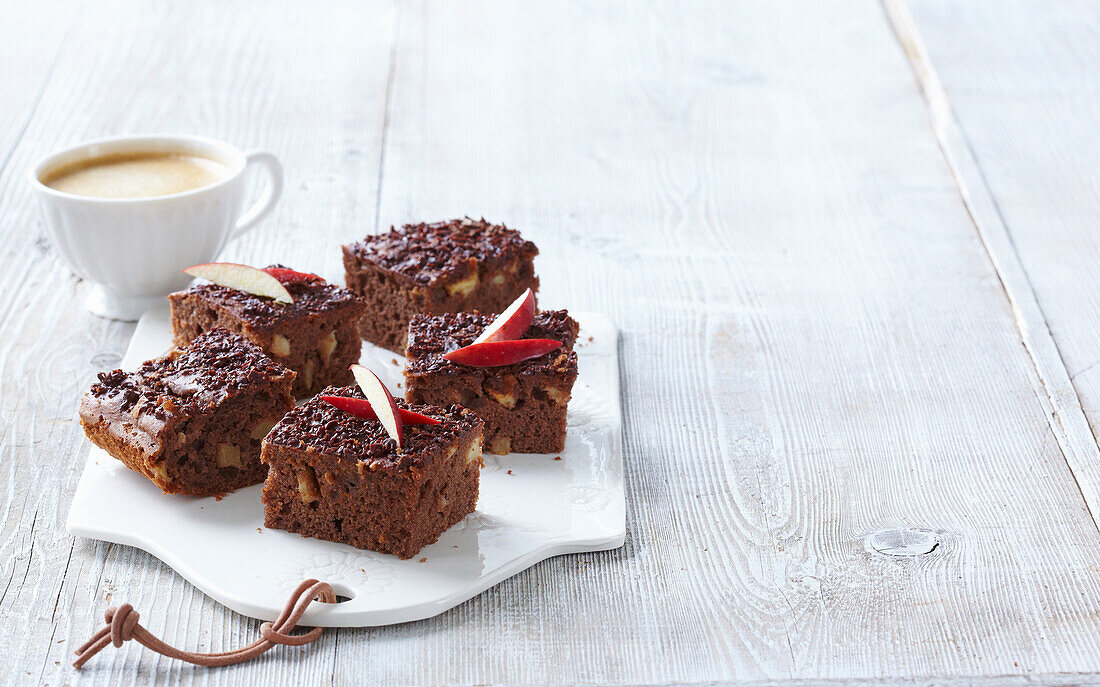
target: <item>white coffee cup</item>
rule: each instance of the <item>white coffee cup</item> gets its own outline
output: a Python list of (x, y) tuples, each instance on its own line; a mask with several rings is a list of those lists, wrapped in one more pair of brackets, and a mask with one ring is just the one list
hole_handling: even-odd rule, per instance
[[(168, 293), (185, 287), (191, 278), (180, 271), (189, 266), (214, 260), (230, 239), (243, 235), (272, 210), (283, 190), (282, 166), (272, 154), (260, 151), (243, 152), (226, 143), (202, 137), (183, 135), (134, 135), (93, 141), (49, 155), (30, 170), (30, 180), (40, 200), (51, 240), (73, 271), (92, 285), (84, 304), (95, 314), (119, 320), (134, 320), (151, 307), (161, 303)], [(172, 152), (209, 158), (230, 168), (229, 175), (213, 184), (171, 195), (131, 198), (104, 198), (61, 192), (42, 182), (53, 171), (84, 160), (122, 154)], [(267, 185), (259, 198), (243, 216), (246, 170), (254, 166), (266, 173)]]

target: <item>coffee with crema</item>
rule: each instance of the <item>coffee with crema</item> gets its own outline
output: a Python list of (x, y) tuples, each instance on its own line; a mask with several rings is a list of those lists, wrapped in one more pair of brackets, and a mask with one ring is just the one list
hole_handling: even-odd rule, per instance
[(182, 152), (131, 152), (86, 159), (48, 171), (41, 179), (43, 184), (59, 191), (76, 195), (107, 198), (141, 198), (171, 195), (212, 185), (233, 175), (230, 167), (210, 158)]

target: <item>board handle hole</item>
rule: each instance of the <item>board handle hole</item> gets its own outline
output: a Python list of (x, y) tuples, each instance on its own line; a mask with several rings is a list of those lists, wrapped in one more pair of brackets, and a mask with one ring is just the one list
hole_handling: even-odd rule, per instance
[(336, 595), (336, 603), (338, 604), (350, 601), (355, 598), (356, 594), (353, 590), (343, 585), (336, 583), (329, 583)]

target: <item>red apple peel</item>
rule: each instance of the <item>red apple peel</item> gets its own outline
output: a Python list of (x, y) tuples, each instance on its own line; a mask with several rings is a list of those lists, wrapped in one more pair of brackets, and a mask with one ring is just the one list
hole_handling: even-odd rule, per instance
[(536, 301), (533, 293), (529, 287), (524, 293), (511, 304), (474, 340), (473, 345), (485, 342), (515, 340), (520, 339), (529, 327), (533, 320), (536, 313)]
[(392, 395), (375, 373), (367, 368), (359, 365), (351, 365), (350, 368), (357, 383), (386, 432), (396, 443), (399, 449), (402, 445), (403, 439), (403, 426), (399, 410)]
[(326, 282), (323, 278), (316, 274), (301, 272), (287, 268), (279, 267), (269, 267), (261, 270), (276, 278), (280, 283), (285, 284), (307, 282), (307, 283), (320, 282)]
[[(374, 420), (378, 418), (368, 400), (351, 397), (320, 395), (320, 399), (349, 414), (363, 419)], [(399, 413), (403, 425), (437, 425), (441, 423), (438, 419), (408, 410), (399, 408)]]
[(494, 367), (512, 364), (539, 357), (563, 346), (561, 342), (548, 339), (520, 339), (518, 340), (496, 341), (477, 343), (449, 352), (442, 357), (451, 362), (476, 367)]

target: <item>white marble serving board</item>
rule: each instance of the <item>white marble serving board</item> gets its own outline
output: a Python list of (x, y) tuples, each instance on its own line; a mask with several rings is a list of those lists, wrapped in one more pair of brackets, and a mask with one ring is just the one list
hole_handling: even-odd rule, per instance
[[(138, 547), (155, 555), (212, 598), (244, 615), (273, 620), (300, 579), (312, 577), (331, 582), (337, 593), (350, 599), (337, 605), (312, 604), (302, 623), (330, 627), (378, 626), (436, 616), (546, 558), (560, 554), (611, 549), (624, 544), (625, 526), (620, 400), (616, 328), (605, 315), (580, 313), (579, 374), (569, 408), (567, 446), (560, 456), (535, 454), (485, 455), (478, 509), (410, 560), (264, 528), (259, 485), (237, 491), (221, 500), (168, 495), (96, 447), (92, 447), (68, 516), (68, 530), (74, 534)], [(150, 311), (140, 320), (122, 365), (127, 371), (171, 348), (167, 308)], [(393, 353), (365, 343), (361, 363), (375, 370), (395, 392), (400, 392), (401, 360)]]

